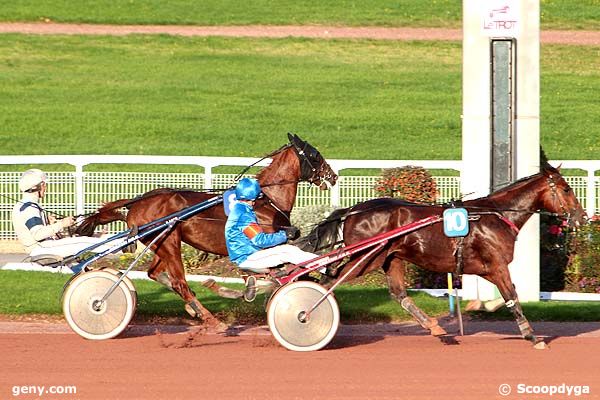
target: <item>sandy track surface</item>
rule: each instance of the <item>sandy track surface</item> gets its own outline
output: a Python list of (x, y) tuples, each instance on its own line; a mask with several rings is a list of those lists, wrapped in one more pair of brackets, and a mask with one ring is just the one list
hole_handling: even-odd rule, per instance
[[(356, 39), (360, 38), (384, 40), (427, 40), (438, 41), (442, 40), (457, 41), (462, 40), (462, 30), (458, 29), (358, 27), (295, 26), (180, 26), (164, 25), (160, 26), (144, 25), (102, 25), (80, 24), (44, 23), (0, 23), (0, 33), (48, 34), (75, 35), (117, 35), (140, 34), (165, 34), (187, 36), (262, 37), (274, 38), (289, 37), (330, 38)], [(600, 46), (600, 31), (541, 31), (541, 43)]]
[[(589, 394), (579, 396), (588, 399), (600, 399), (600, 360), (593, 351), (600, 346), (599, 324), (534, 324), (540, 334), (546, 337), (550, 349), (537, 350), (516, 335), (514, 321), (468, 323), (469, 336), (451, 336), (441, 339), (426, 335), (412, 324), (361, 326), (344, 326), (329, 346), (318, 352), (300, 353), (288, 351), (277, 344), (264, 327), (243, 328), (228, 335), (201, 332), (192, 327), (131, 327), (119, 338), (100, 342), (85, 340), (65, 330), (64, 323), (19, 323), (22, 329), (17, 333), (1, 331), (2, 364), (0, 378), (0, 398), (12, 398), (16, 386), (43, 386), (46, 391), (52, 386), (76, 387), (76, 394), (34, 396), (21, 394), (18, 398), (93, 399), (323, 399), (478, 399), (503, 398), (498, 394), (501, 385), (509, 385), (512, 393), (508, 398), (565, 399), (577, 396), (518, 394), (519, 388), (554, 387), (558, 390), (588, 390)], [(0, 326), (6, 328), (9, 323), (3, 322)]]

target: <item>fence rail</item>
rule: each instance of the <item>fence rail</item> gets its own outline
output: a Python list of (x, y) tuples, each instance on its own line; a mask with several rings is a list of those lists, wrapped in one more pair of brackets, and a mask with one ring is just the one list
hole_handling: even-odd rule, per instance
[[(12, 207), (20, 197), (17, 184), (22, 171), (32, 165), (42, 168), (47, 164), (71, 165), (74, 171), (64, 172), (48, 172), (51, 187), (44, 202), (46, 208), (63, 215), (87, 213), (97, 209), (101, 203), (123, 198), (133, 197), (159, 187), (187, 188), (196, 190), (205, 189), (226, 189), (234, 184), (234, 174), (213, 173), (214, 168), (220, 166), (245, 166), (256, 162), (258, 158), (230, 157), (110, 156), (53, 155), (49, 156), (0, 156), (0, 164), (15, 166), (15, 172), (0, 172), (0, 239), (15, 239), (11, 218)], [(460, 198), (460, 161), (449, 160), (327, 160), (337, 174), (342, 173), (335, 187), (329, 191), (322, 191), (305, 183), (300, 183), (295, 207), (322, 205), (345, 207), (376, 197), (373, 189), (379, 176), (356, 176), (343, 174), (343, 170), (372, 169), (378, 170), (409, 165), (424, 167), (432, 172), (438, 188), (438, 201), (442, 202)], [(555, 161), (555, 165), (562, 164), (563, 169), (584, 170), (586, 174), (566, 177), (589, 216), (600, 213), (600, 177), (594, 176), (600, 169), (600, 160), (582, 161)], [(93, 164), (138, 165), (189, 165), (201, 167), (202, 173), (125, 172), (101, 172), (85, 171), (86, 167)], [(453, 176), (437, 175), (435, 171), (452, 171)], [(262, 160), (256, 165), (265, 167), (271, 160)]]

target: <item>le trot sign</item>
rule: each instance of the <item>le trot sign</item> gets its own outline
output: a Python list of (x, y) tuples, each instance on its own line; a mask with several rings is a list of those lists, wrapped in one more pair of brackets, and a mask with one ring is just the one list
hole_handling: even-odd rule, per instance
[(518, 36), (520, 19), (520, 0), (484, 0), (480, 2), (480, 10), (482, 33), (488, 37), (493, 37), (514, 38)]

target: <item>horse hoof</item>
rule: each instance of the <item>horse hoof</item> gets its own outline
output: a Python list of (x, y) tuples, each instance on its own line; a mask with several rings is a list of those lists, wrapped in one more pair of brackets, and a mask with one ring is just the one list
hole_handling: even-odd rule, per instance
[(210, 312), (202, 306), (202, 304), (196, 299), (185, 304), (185, 309), (188, 313), (188, 314), (194, 318), (204, 319), (205, 318), (214, 318)]
[(220, 297), (232, 299), (240, 299), (243, 295), (243, 291), (236, 290), (224, 287), (217, 284), (215, 280), (211, 279), (208, 279), (201, 284), (212, 292)]
[(483, 303), (479, 300), (472, 300), (466, 305), (465, 310), (466, 311), (478, 311), (483, 309)]
[(244, 293), (243, 291), (232, 289), (222, 287), (218, 289), (218, 293), (217, 293), (220, 297), (232, 299), (238, 299), (242, 297), (243, 297)]
[(201, 283), (203, 286), (212, 291), (214, 291), (214, 288), (218, 286), (215, 280), (211, 278), (208, 279)]
[(490, 312), (494, 312), (501, 308), (505, 303), (503, 298), (499, 298), (494, 300), (488, 301), (484, 303), (484, 307), (485, 311)]
[(549, 346), (542, 340), (534, 344), (534, 349), (539, 350), (544, 350), (549, 348)]
[(438, 325), (436, 325), (430, 328), (430, 332), (432, 336), (443, 336), (447, 334), (447, 333), (443, 328)]
[(186, 303), (184, 307), (185, 307), (186, 313), (187, 311), (189, 315), (194, 318), (199, 318), (201, 317), (197, 311), (189, 304), (191, 303)]
[(213, 318), (213, 320), (205, 322), (208, 328), (212, 331), (218, 333), (224, 333), (228, 331), (230, 326), (222, 322), (215, 318)]

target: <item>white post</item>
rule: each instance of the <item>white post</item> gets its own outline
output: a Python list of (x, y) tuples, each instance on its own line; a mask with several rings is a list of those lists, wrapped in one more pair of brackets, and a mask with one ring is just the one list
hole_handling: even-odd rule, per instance
[(587, 176), (586, 199), (586, 212), (589, 218), (594, 217), (596, 210), (596, 202), (595, 185), (596, 181), (595, 172), (596, 170), (589, 168), (587, 171)]
[[(489, 39), (481, 34), (480, 0), (463, 0), (463, 104), (462, 127), (462, 154), (461, 191), (466, 199), (482, 197), (488, 195), (490, 190), (491, 171), (489, 167), (491, 163), (491, 152), (490, 109), (489, 99), (491, 98), (490, 81), (490, 60)], [(497, 297), (494, 285), (479, 277), (465, 274), (463, 278), (463, 299), (473, 299), (490, 300)]]
[[(520, 15), (521, 16), (519, 33), (517, 37), (517, 98), (516, 139), (516, 167), (517, 179), (539, 172), (540, 161), (539, 156), (540, 143), (539, 139), (540, 123), (540, 66), (539, 62), (540, 48), (540, 13), (538, 0), (520, 0)], [(534, 214), (519, 233), (515, 249), (515, 257), (510, 266), (511, 277), (516, 287), (520, 301), (539, 301), (540, 287), (539, 216)]]
[(75, 180), (76, 214), (81, 215), (85, 213), (84, 206), (85, 202), (84, 189), (84, 179), (83, 164), (78, 164), (74, 166), (76, 169), (74, 173), (73, 173)]
[[(463, 0), (463, 109), (462, 144), (463, 166), (461, 173), (461, 190), (467, 199), (488, 195), (491, 188), (492, 107), (490, 43), (491, 37), (516, 38), (516, 112), (514, 139), (514, 171), (517, 179), (539, 171), (539, 0)], [(539, 217), (533, 216), (518, 236), (514, 260), (510, 267), (513, 280), (521, 301), (539, 301)], [(483, 279), (464, 275), (463, 284), (463, 294), (466, 299), (490, 300), (498, 296), (496, 288)], [(510, 13), (514, 17), (506, 18)]]
[(339, 175), (340, 172), (339, 169), (335, 169), (332, 167), (333, 172), (337, 175), (338, 175), (338, 179), (337, 184), (330, 188), (330, 196), (331, 206), (336, 208), (340, 206), (341, 202), (340, 184), (342, 179)]
[(212, 165), (205, 164), (204, 167), (205, 170), (204, 175), (205, 180), (204, 185), (204, 189), (208, 190), (213, 189), (213, 184)]

